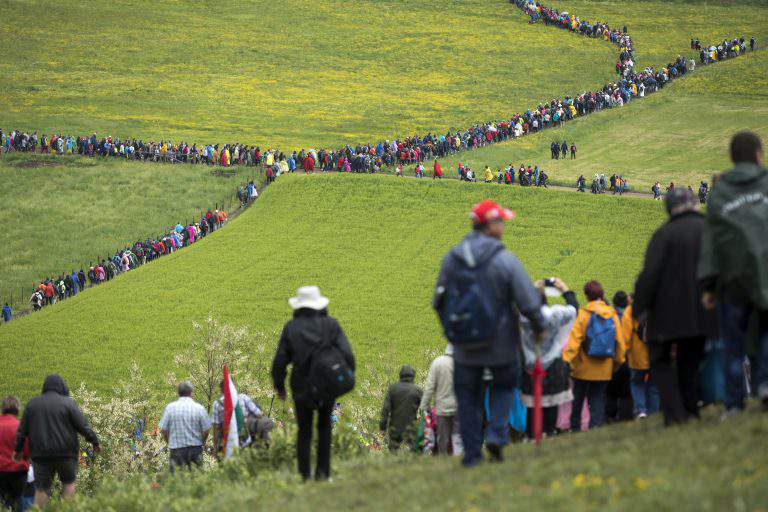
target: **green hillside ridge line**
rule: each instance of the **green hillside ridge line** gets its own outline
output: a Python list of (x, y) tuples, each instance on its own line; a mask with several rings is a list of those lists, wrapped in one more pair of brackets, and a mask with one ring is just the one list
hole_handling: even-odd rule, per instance
[[(523, 134), (523, 136), (514, 138), (507, 140), (492, 143), (486, 146), (481, 146), (479, 149), (486, 147), (493, 146), (497, 144), (507, 144), (515, 142), (526, 136), (539, 134), (544, 131), (548, 131), (555, 127), (554, 123), (548, 129), (541, 128), (536, 132), (528, 132)], [(566, 120), (564, 124), (570, 124), (570, 122), (575, 121), (588, 116), (590, 114), (595, 114), (607, 110), (613, 110), (618, 107), (610, 107), (606, 109), (597, 110), (573, 117), (571, 120)], [(567, 33), (570, 35), (575, 35), (601, 41), (606, 41), (601, 37), (589, 37), (578, 33), (571, 29), (566, 29), (555, 27), (551, 27)], [(690, 74), (689, 72), (674, 78), (670, 76), (668, 84), (674, 83), (681, 78), (684, 78)], [(566, 182), (555, 178), (551, 183), (558, 186), (569, 186)], [(724, 60), (719, 60), (712, 62), (706, 67), (710, 67), (714, 64), (718, 64), (722, 62), (727, 62), (731, 61), (736, 57), (731, 57)], [(511, 119), (520, 114), (516, 114), (512, 115), (502, 116), (503, 119)], [(637, 100), (644, 98), (637, 95), (629, 102), (630, 104)], [(634, 40), (632, 40), (632, 53), (634, 54), (636, 49), (634, 44)], [(645, 97), (650, 97), (653, 93), (653, 91), (647, 91)], [(469, 149), (461, 149), (459, 153), (472, 151)], [(570, 97), (574, 98), (580, 95), (578, 93), (571, 96), (566, 95), (565, 97)], [(608, 44), (615, 47), (617, 45), (608, 40)], [(657, 92), (661, 92), (666, 87), (659, 87)], [(454, 157), (456, 153), (447, 155), (449, 158)], [(356, 144), (348, 144), (346, 146), (354, 147)], [(403, 140), (403, 137), (392, 139), (395, 140)], [(315, 145), (311, 147), (323, 147), (320, 145)], [(368, 144), (369, 147), (375, 147), (375, 145)], [(629, 35), (629, 31), (627, 31), (625, 35)], [(744, 55), (740, 53), (737, 57)], [(665, 67), (663, 63), (660, 67)], [(578, 20), (582, 18), (577, 16)], [(660, 66), (654, 66), (655, 69)], [(494, 125), (498, 123), (493, 122)], [(520, 7), (518, 10), (522, 10)], [(550, 25), (545, 26), (550, 27)]]

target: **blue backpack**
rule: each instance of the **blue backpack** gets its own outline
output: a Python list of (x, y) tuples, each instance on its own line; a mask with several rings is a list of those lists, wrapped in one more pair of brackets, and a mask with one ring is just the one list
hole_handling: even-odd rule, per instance
[(616, 330), (613, 317), (605, 318), (596, 314), (592, 314), (589, 320), (587, 328), (584, 350), (589, 357), (602, 358), (614, 358), (616, 349)]
[[(494, 287), (488, 275), (487, 268), (495, 253), (478, 266), (472, 256), (469, 247), (466, 243), (462, 245), (466, 261), (454, 256), (452, 268), (448, 271), (446, 288), (438, 291), (441, 306), (438, 311), (446, 338), (456, 346), (473, 347), (483, 346), (495, 333), (499, 318), (497, 302), (493, 294)], [(496, 252), (503, 248), (499, 247)]]

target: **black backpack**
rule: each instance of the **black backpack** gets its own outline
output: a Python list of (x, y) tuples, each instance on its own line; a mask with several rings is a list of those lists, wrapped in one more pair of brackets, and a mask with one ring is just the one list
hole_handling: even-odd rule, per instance
[(309, 370), (307, 375), (308, 391), (308, 398), (316, 408), (324, 404), (333, 403), (336, 399), (352, 390), (355, 384), (354, 372), (350, 367), (344, 355), (330, 335), (329, 328), (330, 320), (326, 318), (320, 318), (321, 326), (321, 339), (312, 352), (309, 359)]

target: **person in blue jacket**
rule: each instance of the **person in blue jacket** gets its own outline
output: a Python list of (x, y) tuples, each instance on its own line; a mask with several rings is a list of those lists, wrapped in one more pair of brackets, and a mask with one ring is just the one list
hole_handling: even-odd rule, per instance
[(2, 315), (3, 319), (6, 323), (11, 321), (12, 317), (12, 312), (11, 308), (7, 302), (6, 302), (2, 309)]

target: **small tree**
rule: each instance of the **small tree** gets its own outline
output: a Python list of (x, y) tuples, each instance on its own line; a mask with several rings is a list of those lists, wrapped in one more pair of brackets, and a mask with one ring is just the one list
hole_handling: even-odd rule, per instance
[(195, 399), (210, 411), (213, 403), (220, 395), (219, 385), (223, 375), (223, 365), (227, 364), (232, 378), (239, 391), (251, 393), (256, 397), (266, 397), (269, 393), (269, 376), (270, 362), (266, 355), (270, 337), (262, 333), (250, 335), (246, 327), (233, 327), (219, 322), (210, 314), (202, 324), (193, 323), (194, 334), (186, 350), (173, 356), (175, 370), (168, 375), (167, 381), (171, 385), (185, 379), (190, 380), (195, 388)]

